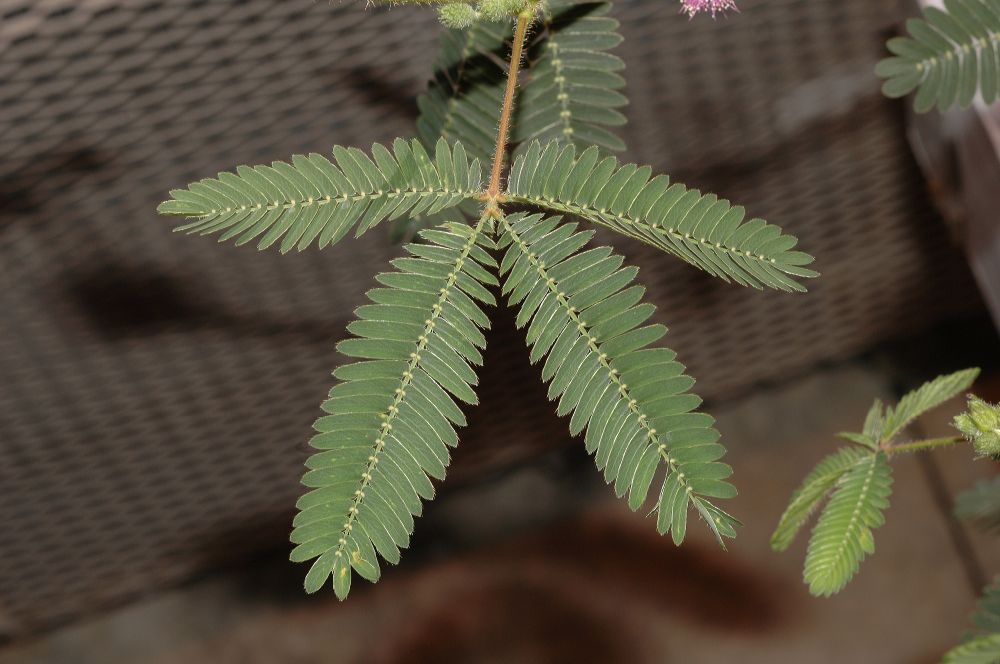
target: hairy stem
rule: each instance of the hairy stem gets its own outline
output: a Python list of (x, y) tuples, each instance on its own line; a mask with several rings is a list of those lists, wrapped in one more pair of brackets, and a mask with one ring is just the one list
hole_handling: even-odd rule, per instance
[(889, 446), (885, 447), (883, 451), (889, 456), (901, 453), (911, 452), (947, 446), (963, 442), (964, 438), (960, 436), (927, 439), (903, 444)]
[(534, 15), (534, 6), (519, 13), (517, 20), (502, 109), (500, 118), (492, 167), (488, 188), (486, 192), (487, 204), (487, 209), (494, 217), (499, 211), (496, 205), (496, 200), (500, 193), (500, 181), (509, 132), (512, 111), (528, 26)]

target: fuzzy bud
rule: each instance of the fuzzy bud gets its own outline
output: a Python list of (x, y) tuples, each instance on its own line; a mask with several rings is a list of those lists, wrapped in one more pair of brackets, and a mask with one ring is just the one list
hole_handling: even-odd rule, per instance
[(528, 4), (527, 0), (481, 0), (478, 6), (479, 11), (485, 19), (497, 22), (504, 22), (517, 15), (527, 8)]
[(973, 445), (976, 451), (983, 456), (1000, 457), (1000, 407), (990, 404), (971, 394), (968, 399), (967, 411), (955, 417), (953, 424)]
[(446, 27), (454, 29), (465, 29), (472, 25), (479, 17), (479, 13), (472, 6), (462, 3), (451, 3), (443, 5), (439, 9), (439, 19)]

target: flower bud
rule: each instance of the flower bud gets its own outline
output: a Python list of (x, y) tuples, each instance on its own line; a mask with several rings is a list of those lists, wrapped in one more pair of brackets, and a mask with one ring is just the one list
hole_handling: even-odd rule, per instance
[(445, 26), (454, 29), (465, 29), (472, 25), (479, 17), (479, 13), (472, 6), (462, 3), (450, 3), (444, 5), (439, 8), (439, 19)]
[(983, 456), (1000, 457), (1000, 407), (990, 404), (971, 394), (968, 399), (967, 411), (955, 417), (953, 424), (973, 445), (977, 452)]
[(500, 22), (507, 21), (516, 16), (528, 6), (528, 0), (481, 0), (478, 6), (478, 10), (487, 20)]

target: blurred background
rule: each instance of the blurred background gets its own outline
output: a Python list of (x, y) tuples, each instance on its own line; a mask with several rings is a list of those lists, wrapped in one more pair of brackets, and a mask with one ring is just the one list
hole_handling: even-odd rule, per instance
[[(334, 348), (373, 277), (399, 249), (379, 230), (329, 249), (284, 256), (177, 234), (153, 211), (169, 189), (237, 165), (413, 135), (417, 96), (430, 74), (440, 28), (432, 11), (295, 0), (3, 0), (0, 14), (0, 663), (238, 662), (933, 662), (960, 638), (979, 588), (1000, 569), (1000, 546), (950, 517), (952, 494), (995, 471), (962, 448), (899, 460), (889, 523), (876, 534), (878, 551), (848, 590), (831, 600), (811, 600), (799, 578), (805, 543), (772, 555), (766, 541), (793, 488), (844, 430), (857, 430), (873, 397), (891, 399), (936, 373), (978, 364), (987, 370), (976, 391), (995, 402), (1000, 396), (1000, 348), (990, 311), (999, 283), (992, 228), (1000, 184), (996, 119), (987, 109), (910, 119), (905, 102), (884, 100), (872, 70), (912, 3), (886, 0), (742, 0), (739, 14), (687, 21), (673, 0), (619, 0), (613, 11), (622, 24), (629, 98), (626, 157), (742, 204), (798, 237), (822, 274), (804, 296), (754, 291), (723, 284), (635, 242), (613, 241), (641, 270), (640, 278), (722, 432), (742, 495), (730, 504), (747, 526), (725, 554), (699, 531), (680, 549), (656, 535), (652, 523), (620, 506), (549, 403), (507, 310), (497, 310), (479, 399), (438, 500), (427, 507), (403, 563), (340, 605), (329, 591), (307, 599), (299, 589), (305, 568), (287, 563), (286, 540), (312, 422), (339, 360)], [(917, 424), (923, 433), (944, 432), (957, 403)]]

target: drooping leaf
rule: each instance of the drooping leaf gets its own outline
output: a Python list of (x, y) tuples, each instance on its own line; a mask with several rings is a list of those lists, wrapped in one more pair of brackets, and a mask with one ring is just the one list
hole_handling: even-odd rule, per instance
[(663, 175), (650, 179), (651, 169), (630, 164), (621, 167), (613, 156), (601, 159), (597, 148), (589, 148), (578, 155), (574, 147), (552, 142), (543, 147), (535, 142), (513, 162), (506, 192), (511, 200), (560, 213), (576, 215), (666, 251), (724, 280), (759, 288), (766, 286), (788, 291), (806, 290), (791, 277), (815, 277), (817, 273), (804, 267), (814, 260), (808, 254), (792, 250), (798, 240), (759, 219), (744, 220), (744, 210), (712, 195), (705, 195), (670, 181)]

